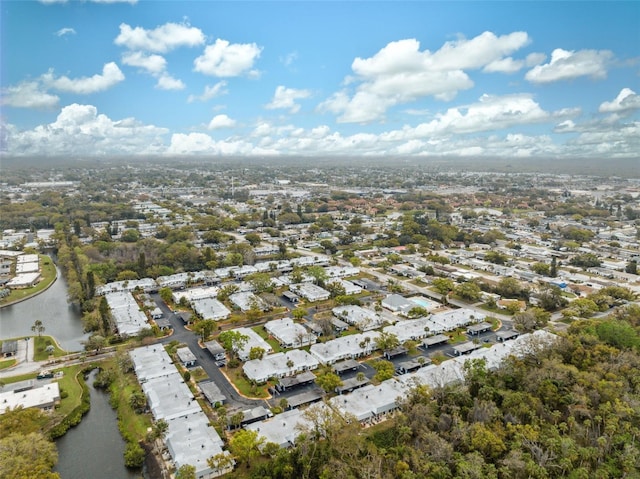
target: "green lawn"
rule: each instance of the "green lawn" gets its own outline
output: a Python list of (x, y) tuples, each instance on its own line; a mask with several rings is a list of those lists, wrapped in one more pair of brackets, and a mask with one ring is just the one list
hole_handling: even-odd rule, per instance
[(13, 366), (16, 362), (16, 359), (11, 358), (11, 359), (4, 360), (0, 361), (0, 370), (6, 369)]
[(268, 334), (265, 330), (263, 326), (256, 326), (251, 328), (270, 345), (275, 353), (284, 351), (279, 342), (273, 338), (269, 338)]
[(2, 380), (5, 384), (9, 384), (21, 381), (27, 381), (25, 380), (35, 379), (38, 373), (36, 372), (32, 372), (34, 373), (30, 373), (19, 375), (3, 378)]
[[(51, 336), (37, 336), (32, 339), (34, 339), (35, 352), (34, 353), (34, 360), (39, 361), (48, 359), (51, 357), (58, 357), (63, 356), (67, 354), (67, 352), (59, 348)], [(54, 347), (53, 351), (51, 355), (46, 351), (46, 347), (50, 345)]]
[(77, 365), (55, 370), (53, 371), (63, 371), (63, 376), (58, 381), (60, 389), (62, 394), (63, 391), (67, 393), (67, 397), (61, 400), (59, 408), (57, 408), (57, 412), (63, 416), (65, 416), (75, 409), (80, 404), (82, 396), (82, 387), (79, 381), (81, 372), (88, 365)]
[(200, 382), (205, 380), (209, 378), (209, 377), (202, 367), (197, 367), (189, 370), (192, 378), (195, 382)]
[(230, 369), (226, 368), (227, 377), (236, 387), (241, 394), (250, 398), (265, 398), (270, 397), (267, 388), (269, 387), (269, 383), (262, 385), (252, 386), (252, 385), (243, 374), (242, 369), (238, 368)]
[(0, 304), (6, 304), (29, 297), (46, 289), (56, 279), (56, 269), (50, 257), (45, 255), (39, 255), (40, 259), (42, 279), (35, 287), (16, 290), (12, 290), (10, 294), (0, 300)]
[(452, 339), (450, 340), (450, 344), (456, 344), (465, 342), (469, 340), (464, 331), (465, 330), (457, 330), (452, 333)]

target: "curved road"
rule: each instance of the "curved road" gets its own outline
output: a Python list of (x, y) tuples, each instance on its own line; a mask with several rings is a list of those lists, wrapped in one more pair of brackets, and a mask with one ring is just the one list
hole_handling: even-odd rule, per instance
[(258, 405), (264, 405), (264, 400), (258, 399), (249, 399), (239, 394), (215, 364), (215, 362), (209, 351), (200, 347), (198, 335), (193, 332), (186, 329), (183, 322), (165, 303), (158, 294), (152, 294), (151, 296), (166, 317), (170, 320), (173, 330), (173, 334), (160, 340), (161, 344), (167, 344), (172, 341), (176, 340), (187, 345), (192, 352), (196, 356), (198, 365), (202, 367), (209, 377), (220, 389), (222, 393), (226, 396), (229, 403), (244, 406), (254, 407)]

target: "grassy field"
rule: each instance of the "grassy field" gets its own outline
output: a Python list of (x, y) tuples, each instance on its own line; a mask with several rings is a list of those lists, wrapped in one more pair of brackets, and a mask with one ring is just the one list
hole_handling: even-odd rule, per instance
[(4, 360), (0, 361), (0, 370), (3, 370), (13, 366), (16, 362), (16, 359), (11, 358), (11, 359)]
[(189, 370), (192, 378), (195, 382), (200, 382), (209, 379), (209, 377), (202, 367), (197, 367)]
[[(34, 353), (34, 360), (39, 361), (48, 359), (51, 357), (58, 357), (63, 356), (67, 354), (67, 352), (59, 348), (51, 336), (35, 336), (34, 339), (35, 350)], [(52, 354), (49, 354), (45, 349), (50, 345), (54, 347)]]
[(62, 368), (63, 376), (58, 381), (61, 392), (61, 397), (64, 393), (68, 396), (61, 400), (59, 408), (57, 408), (57, 413), (63, 416), (66, 416), (81, 403), (82, 389), (78, 375), (87, 365), (76, 365), (70, 367)]
[(36, 372), (32, 372), (34, 373), (30, 373), (14, 376), (3, 378), (2, 380), (5, 384), (9, 384), (17, 382), (22, 381), (33, 379), (35, 379), (38, 373)]
[(285, 351), (281, 347), (278, 341), (274, 339), (269, 337), (268, 333), (265, 330), (263, 326), (257, 326), (252, 328), (255, 332), (267, 342), (272, 348), (275, 353)]
[(269, 396), (268, 390), (269, 384), (259, 385), (253, 386), (244, 375), (241, 368), (230, 369), (226, 368), (226, 374), (229, 379), (235, 386), (240, 393), (245, 396), (251, 398), (268, 398)]
[(24, 299), (28, 297), (36, 294), (44, 290), (49, 287), (56, 277), (56, 269), (50, 257), (45, 255), (39, 255), (40, 259), (42, 280), (35, 287), (16, 290), (12, 290), (10, 294), (4, 298), (0, 299), (0, 305), (12, 303), (12, 302)]

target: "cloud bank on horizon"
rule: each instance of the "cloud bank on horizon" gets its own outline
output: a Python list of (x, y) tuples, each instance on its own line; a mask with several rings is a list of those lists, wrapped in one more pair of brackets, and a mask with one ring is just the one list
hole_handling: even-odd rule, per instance
[[(503, 3), (465, 2), (149, 2), (97, 0), (85, 2), (47, 0), (39, 2), (6, 2), (2, 4), (1, 150), (3, 155), (98, 156), (122, 155), (379, 156), (595, 157), (635, 158), (640, 152), (640, 2)], [(571, 21), (579, 11), (581, 22)]]

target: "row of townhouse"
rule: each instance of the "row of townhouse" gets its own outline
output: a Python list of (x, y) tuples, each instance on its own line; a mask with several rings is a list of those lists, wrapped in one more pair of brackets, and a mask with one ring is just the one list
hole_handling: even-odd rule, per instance
[(269, 419), (246, 426), (246, 429), (256, 431), (265, 443), (273, 442), (284, 448), (294, 446), (298, 436), (314, 425), (312, 418), (325, 418), (332, 421), (341, 418), (346, 421), (354, 419), (364, 425), (376, 423), (397, 410), (401, 402), (416, 386), (425, 385), (431, 388), (438, 388), (464, 380), (464, 368), (467, 360), (480, 359), (486, 361), (487, 368), (494, 369), (500, 366), (508, 356), (521, 357), (545, 347), (549, 347), (556, 340), (556, 336), (545, 331), (537, 331), (533, 333), (522, 335), (512, 341), (496, 344), (489, 348), (482, 348), (474, 351), (463, 357), (454, 358), (438, 365), (430, 364), (403, 375), (392, 378), (377, 385), (367, 385), (347, 394), (335, 396), (325, 403), (313, 404), (304, 410), (292, 409)]
[(277, 353), (269, 355), (261, 359), (256, 359), (245, 362), (243, 366), (243, 371), (247, 378), (258, 383), (264, 383), (271, 378), (282, 378), (296, 375), (302, 372), (314, 370), (319, 367), (319, 361), (312, 355), (303, 350), (296, 349), (283, 353)]
[(130, 353), (136, 375), (146, 396), (149, 407), (156, 421), (163, 420), (167, 422), (168, 426), (164, 441), (171, 456), (173, 467), (177, 469), (184, 465), (192, 465), (195, 469), (195, 476), (202, 479), (212, 479), (233, 471), (234, 462), (230, 461), (221, 468), (211, 467), (208, 459), (221, 454), (226, 455), (230, 454), (223, 449), (223, 440), (209, 422), (208, 418), (184, 381), (182, 376), (173, 364), (168, 354), (161, 346), (154, 345), (134, 349)]

